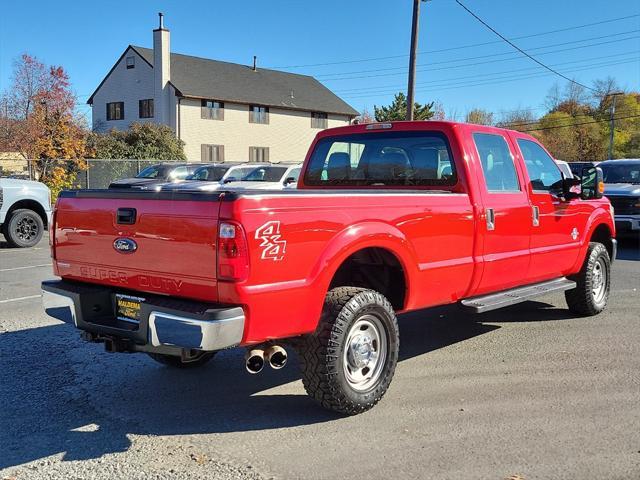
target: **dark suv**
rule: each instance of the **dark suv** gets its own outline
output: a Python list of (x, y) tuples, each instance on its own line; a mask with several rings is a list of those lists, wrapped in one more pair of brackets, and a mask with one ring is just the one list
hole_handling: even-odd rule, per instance
[(605, 193), (614, 208), (616, 229), (618, 235), (640, 235), (640, 159), (630, 159), (626, 160), (610, 160), (603, 162), (598, 165), (603, 171), (605, 186)]
[(108, 188), (132, 188), (145, 189), (158, 184), (172, 182), (182, 181), (188, 176), (194, 173), (203, 164), (197, 163), (188, 164), (184, 163), (163, 163), (150, 166), (144, 169), (133, 178), (127, 178), (115, 181), (110, 184)]

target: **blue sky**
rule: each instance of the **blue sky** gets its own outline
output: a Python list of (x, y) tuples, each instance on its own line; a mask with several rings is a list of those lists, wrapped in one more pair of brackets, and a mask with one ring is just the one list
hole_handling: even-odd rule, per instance
[[(412, 0), (338, 0), (310, 1), (260, 0), (156, 1), (140, 0), (96, 2), (33, 0), (5, 4), (0, 21), (0, 90), (9, 86), (13, 60), (25, 51), (47, 63), (65, 66), (80, 103), (84, 103), (128, 44), (151, 46), (158, 11), (165, 12), (165, 23), (172, 33), (172, 52), (249, 64), (257, 54), (259, 65), (313, 75), (359, 110), (390, 102), (395, 91), (405, 90)], [(521, 57), (465, 12), (452, 0), (434, 0), (422, 4), (416, 98), (418, 102), (440, 101), (447, 113), (463, 114), (477, 106), (498, 113), (524, 107), (540, 112), (547, 91), (558, 79), (528, 59)], [(593, 0), (464, 0), (465, 4), (508, 38), (527, 36), (513, 41), (533, 55), (588, 86), (595, 79), (612, 75), (626, 88), (640, 90), (640, 2), (636, 0), (597, 1)], [(607, 22), (580, 28), (576, 27), (597, 22)]]

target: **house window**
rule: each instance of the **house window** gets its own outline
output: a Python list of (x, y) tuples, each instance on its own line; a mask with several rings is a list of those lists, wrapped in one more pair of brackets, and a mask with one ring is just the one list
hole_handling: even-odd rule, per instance
[(124, 120), (124, 102), (112, 102), (106, 104), (106, 115), (108, 121), (113, 120)]
[(269, 162), (269, 147), (249, 147), (249, 162)]
[(249, 123), (268, 124), (269, 122), (269, 108), (263, 106), (251, 105), (249, 112)]
[(220, 163), (224, 162), (224, 145), (201, 144), (201, 161), (207, 163)]
[(154, 99), (145, 99), (143, 100), (139, 100), (139, 118), (153, 118), (154, 114)]
[(214, 100), (209, 100), (203, 99), (201, 102), (201, 118), (204, 119), (220, 120), (224, 120), (224, 103)]
[(127, 69), (131, 69), (135, 68), (135, 57), (133, 56), (130, 56), (126, 57), (126, 67)]
[(326, 129), (328, 126), (328, 117), (327, 113), (315, 112), (311, 112), (311, 128)]

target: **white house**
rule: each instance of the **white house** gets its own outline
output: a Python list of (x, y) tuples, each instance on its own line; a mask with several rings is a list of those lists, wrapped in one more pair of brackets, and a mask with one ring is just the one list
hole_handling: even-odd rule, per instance
[(170, 31), (164, 27), (161, 13), (159, 28), (153, 31), (153, 50), (129, 45), (87, 101), (92, 107), (93, 130), (127, 129), (132, 122), (155, 122), (170, 126), (185, 143), (185, 152), (189, 161), (302, 161), (308, 148), (318, 129), (347, 125), (359, 113), (313, 77), (259, 68), (254, 64), (249, 66), (173, 53), (170, 53)]

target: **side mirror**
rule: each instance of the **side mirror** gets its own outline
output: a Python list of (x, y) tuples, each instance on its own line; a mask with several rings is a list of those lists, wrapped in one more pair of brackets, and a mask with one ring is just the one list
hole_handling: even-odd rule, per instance
[(235, 177), (229, 177), (224, 180), (224, 182), (225, 184), (237, 181), (237, 178)]
[(581, 182), (581, 197), (583, 200), (598, 199), (602, 198), (604, 193), (604, 186), (603, 173), (601, 169), (597, 167), (586, 167), (582, 169)]
[(283, 184), (286, 185), (288, 185), (296, 182), (296, 181), (295, 177), (288, 177), (284, 180)]
[(561, 188), (562, 194), (565, 200), (569, 200), (579, 198), (580, 194), (576, 193), (572, 188), (576, 186), (581, 185), (581, 180), (573, 177), (567, 179), (562, 172), (562, 183)]

